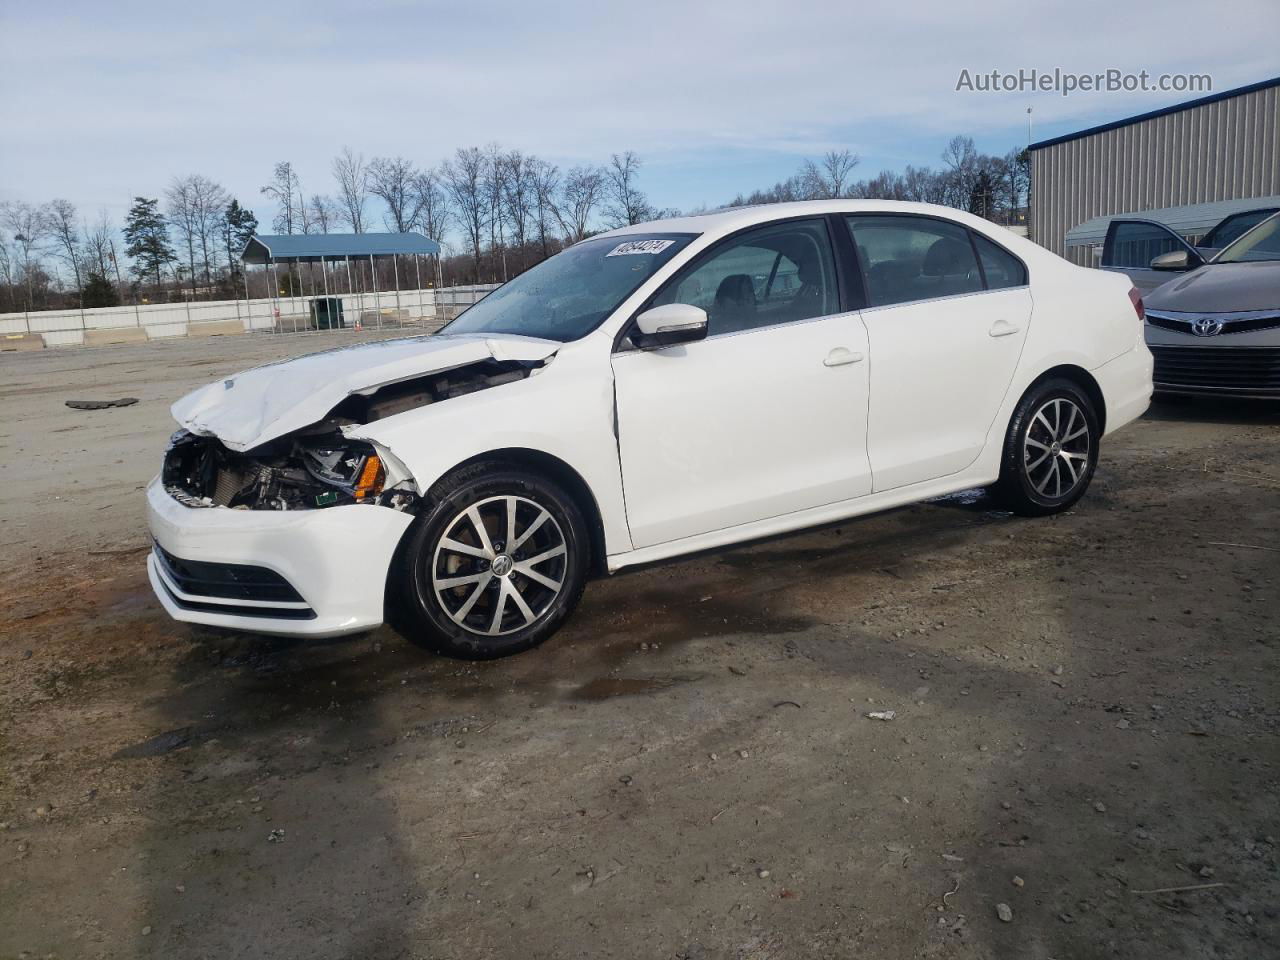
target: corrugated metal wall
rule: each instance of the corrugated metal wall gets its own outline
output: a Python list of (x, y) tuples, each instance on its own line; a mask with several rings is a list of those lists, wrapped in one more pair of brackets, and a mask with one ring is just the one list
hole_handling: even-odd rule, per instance
[(1064, 242), (1066, 231), (1095, 216), (1221, 200), (1280, 195), (1280, 87), (1274, 86), (1041, 148), (1032, 152), (1031, 238), (1054, 252), (1086, 265), (1094, 263), (1089, 248), (1073, 248), (1068, 255)]

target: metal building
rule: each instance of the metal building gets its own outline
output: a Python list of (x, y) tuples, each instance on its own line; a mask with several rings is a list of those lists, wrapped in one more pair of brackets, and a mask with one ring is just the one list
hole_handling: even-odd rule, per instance
[(1090, 247), (1066, 245), (1067, 232), (1089, 220), (1104, 215), (1280, 195), (1280, 77), (1276, 78), (1031, 144), (1031, 239), (1074, 262), (1092, 266)]

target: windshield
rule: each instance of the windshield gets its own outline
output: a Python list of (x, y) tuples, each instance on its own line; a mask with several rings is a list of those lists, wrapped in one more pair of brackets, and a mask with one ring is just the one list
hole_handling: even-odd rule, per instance
[(567, 342), (580, 338), (593, 330), (646, 280), (693, 239), (691, 234), (631, 234), (583, 241), (529, 269), (465, 311), (440, 332), (510, 334)]
[(1280, 214), (1276, 214), (1253, 228), (1225, 248), (1212, 262), (1217, 263), (1235, 263), (1255, 261), (1280, 261)]

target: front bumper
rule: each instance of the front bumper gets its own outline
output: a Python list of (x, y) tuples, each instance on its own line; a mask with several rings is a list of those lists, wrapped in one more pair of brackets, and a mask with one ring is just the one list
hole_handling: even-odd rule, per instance
[[(1155, 357), (1155, 389), (1161, 393), (1238, 398), (1280, 399), (1280, 314), (1279, 310), (1240, 314), (1189, 314), (1149, 311), (1145, 333), (1147, 342)], [(1209, 336), (1196, 336), (1191, 331), (1194, 320), (1219, 321), (1222, 331)]]
[(235, 510), (221, 507), (189, 508), (172, 499), (157, 477), (147, 488), (149, 528), (158, 548), (148, 558), (148, 573), (155, 594), (170, 615), (180, 621), (258, 633), (318, 637), (337, 636), (376, 627), (383, 622), (385, 585), (392, 557), (413, 516), (388, 508), (367, 504), (292, 511)]

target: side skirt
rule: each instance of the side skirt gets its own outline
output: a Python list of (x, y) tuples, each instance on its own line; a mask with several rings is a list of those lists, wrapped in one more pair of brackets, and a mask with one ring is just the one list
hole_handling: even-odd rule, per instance
[(998, 477), (971, 472), (898, 488), (759, 521), (752, 522), (608, 556), (607, 566), (609, 574), (631, 566), (651, 563), (679, 556), (779, 535), (886, 510), (994, 483)]

